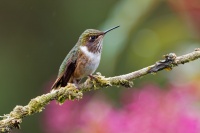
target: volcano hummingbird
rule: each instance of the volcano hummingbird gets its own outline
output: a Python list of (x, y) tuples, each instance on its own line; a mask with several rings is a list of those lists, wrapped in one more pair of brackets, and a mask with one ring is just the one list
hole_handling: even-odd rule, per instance
[(88, 29), (83, 32), (79, 38), (78, 41), (65, 58), (60, 67), (57, 78), (53, 85), (52, 84), (52, 89), (59, 89), (60, 87), (64, 87), (69, 83), (73, 83), (77, 86), (81, 79), (87, 76), (92, 76), (92, 75), (96, 70), (99, 65), (102, 51), (103, 39), (105, 35), (105, 34), (114, 29), (118, 28), (120, 26), (117, 26), (112, 28), (105, 31), (101, 31), (93, 29)]

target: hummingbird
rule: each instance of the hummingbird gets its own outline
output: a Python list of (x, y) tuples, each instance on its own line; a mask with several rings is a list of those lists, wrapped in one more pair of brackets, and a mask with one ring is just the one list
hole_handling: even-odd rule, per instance
[(80, 36), (76, 44), (67, 55), (63, 61), (59, 69), (58, 75), (56, 80), (52, 86), (51, 88), (54, 89), (58, 89), (61, 87), (65, 87), (68, 83), (72, 83), (76, 86), (80, 83), (81, 79), (88, 76), (93, 78), (92, 74), (95, 72), (99, 65), (101, 57), (103, 43), (103, 39), (106, 34), (107, 33), (112, 30), (117, 28), (120, 26), (116, 26), (114, 27), (109, 29), (105, 31), (101, 31), (94, 29), (88, 29), (83, 32)]

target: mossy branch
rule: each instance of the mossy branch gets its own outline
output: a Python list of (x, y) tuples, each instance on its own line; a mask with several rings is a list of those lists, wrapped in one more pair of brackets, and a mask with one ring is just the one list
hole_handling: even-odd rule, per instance
[(25, 106), (21, 106), (17, 105), (10, 113), (3, 116), (1, 116), (3, 120), (0, 120), (0, 132), (9, 132), (13, 129), (15, 128), (19, 129), (23, 118), (30, 115), (41, 112), (44, 108), (50, 101), (55, 100), (59, 101), (61, 104), (66, 100), (78, 100), (82, 98), (83, 94), (83, 92), (85, 92), (102, 88), (110, 86), (118, 86), (131, 87), (133, 84), (132, 80), (143, 76), (149, 74), (157, 73), (157, 72), (165, 69), (170, 70), (174, 67), (179, 66), (177, 65), (187, 63), (196, 59), (200, 58), (200, 48), (196, 48), (195, 51), (185, 55), (179, 56), (178, 57), (173, 53), (168, 54), (163, 56), (165, 59), (157, 62), (153, 65), (144, 68), (127, 74), (113, 77), (110, 77), (106, 78), (99, 73), (96, 74), (98, 75), (94, 75), (94, 78), (87, 80), (78, 87), (81, 89), (77, 90), (76, 88), (73, 84), (69, 84), (65, 87), (61, 88), (58, 90), (54, 90), (46, 94), (44, 94), (33, 99)]

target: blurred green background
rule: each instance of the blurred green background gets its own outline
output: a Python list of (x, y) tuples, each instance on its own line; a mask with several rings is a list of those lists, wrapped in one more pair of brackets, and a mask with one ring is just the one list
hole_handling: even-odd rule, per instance
[[(179, 55), (184, 54), (192, 51), (199, 46), (200, 20), (200, 2), (196, 0), (189, 1), (189, 0), (130, 0), (103, 0), (99, 1), (87, 0), (82, 1), (66, 0), (48, 0), (38, 1), (30, 0), (26, 1), (20, 0), (0, 0), (0, 95), (0, 115), (8, 113), (17, 105), (26, 105), (30, 99), (49, 91), (51, 84), (56, 78), (59, 66), (69, 51), (73, 46), (82, 32), (86, 29), (92, 28), (101, 30), (105, 30), (114, 26), (119, 25), (121, 27), (109, 33), (105, 38), (102, 57), (100, 65), (97, 71), (106, 76), (113, 76), (127, 73), (144, 67), (152, 64), (163, 57), (161, 56), (173, 51)], [(135, 86), (138, 87), (145, 83), (154, 82), (162, 87), (167, 83), (180, 83), (189, 82), (199, 79), (199, 69), (200, 65), (199, 60), (174, 69), (170, 72), (163, 71), (155, 76), (151, 75), (146, 76), (141, 79), (134, 81)], [(39, 118), (41, 113), (24, 119), (19, 132), (23, 133), (27, 132), (31, 133), (42, 132), (42, 126)], [(125, 88), (117, 88), (112, 89), (103, 89), (92, 93), (103, 92), (112, 100), (117, 104), (117, 98), (121, 91), (125, 91)]]

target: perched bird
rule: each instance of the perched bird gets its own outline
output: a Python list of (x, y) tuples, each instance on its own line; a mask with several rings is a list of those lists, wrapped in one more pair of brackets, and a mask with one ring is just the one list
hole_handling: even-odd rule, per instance
[(91, 76), (92, 78), (92, 75), (96, 70), (99, 65), (102, 51), (103, 39), (105, 35), (105, 34), (114, 29), (118, 28), (120, 26), (117, 26), (105, 31), (101, 31), (93, 29), (88, 29), (83, 32), (79, 38), (78, 42), (76, 44), (71, 50), (65, 58), (60, 67), (58, 75), (56, 80), (52, 86), (52, 89), (59, 89), (60, 87), (64, 87), (69, 83), (73, 83), (77, 86), (81, 79), (87, 76)]

